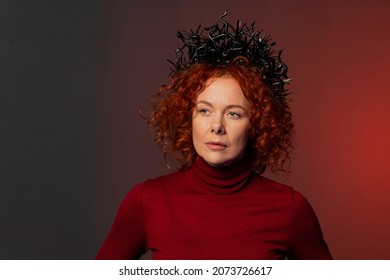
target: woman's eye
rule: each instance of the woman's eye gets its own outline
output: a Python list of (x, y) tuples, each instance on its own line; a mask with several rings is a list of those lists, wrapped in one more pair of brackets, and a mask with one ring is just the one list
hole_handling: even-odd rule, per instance
[(241, 117), (241, 114), (236, 112), (228, 112), (228, 116), (234, 119), (237, 119)]
[(209, 114), (211, 112), (207, 109), (201, 108), (203, 109), (198, 109), (198, 112), (203, 115)]

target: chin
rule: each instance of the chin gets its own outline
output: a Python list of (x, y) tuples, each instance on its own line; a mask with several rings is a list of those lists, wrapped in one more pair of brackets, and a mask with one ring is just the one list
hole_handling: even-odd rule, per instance
[(233, 163), (235, 161), (231, 160), (227, 159), (228, 160), (221, 160), (223, 159), (217, 160), (213, 159), (203, 158), (209, 165), (216, 167), (222, 167), (227, 166)]
[(208, 162), (206, 161), (208, 164), (214, 167), (223, 167), (228, 165), (228, 163), (218, 163)]
[(227, 157), (222, 157), (219, 155), (213, 155), (207, 154), (206, 156), (198, 155), (206, 162), (210, 165), (216, 167), (223, 167), (228, 166), (236, 162), (241, 160), (244, 156), (244, 154), (241, 154), (237, 156)]

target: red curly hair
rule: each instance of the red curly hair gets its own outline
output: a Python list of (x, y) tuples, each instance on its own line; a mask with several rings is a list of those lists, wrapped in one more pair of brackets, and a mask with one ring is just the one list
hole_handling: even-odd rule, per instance
[(262, 81), (261, 72), (258, 68), (251, 66), (245, 57), (237, 57), (229, 63), (223, 66), (208, 64), (197, 64), (184, 71), (175, 73), (169, 84), (161, 86), (153, 105), (153, 110), (148, 120), (148, 125), (155, 130), (155, 140), (163, 152), (166, 160), (170, 156), (177, 160), (179, 164), (178, 169), (191, 166), (197, 156), (193, 143), (192, 134), (192, 114), (197, 96), (206, 86), (209, 79), (224, 76), (231, 76), (238, 82), (250, 107), (250, 118), (251, 128), (250, 139), (247, 146), (246, 155), (250, 160), (253, 172), (262, 174), (268, 166), (274, 172), (280, 171), (288, 172), (284, 167), (286, 162), (290, 161), (290, 154), (293, 149), (291, 140), (293, 132), (293, 125), (290, 110), (286, 101), (279, 100), (273, 94), (270, 88)]

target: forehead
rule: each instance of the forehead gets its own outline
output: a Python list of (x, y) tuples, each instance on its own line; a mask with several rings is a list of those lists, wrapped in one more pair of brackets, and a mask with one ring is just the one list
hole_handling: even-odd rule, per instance
[(206, 83), (204, 89), (197, 95), (196, 102), (202, 101), (206, 101), (212, 103), (234, 103), (240, 105), (246, 105), (247, 101), (239, 84), (233, 77), (229, 76), (220, 76), (222, 77), (217, 77), (209, 79)]

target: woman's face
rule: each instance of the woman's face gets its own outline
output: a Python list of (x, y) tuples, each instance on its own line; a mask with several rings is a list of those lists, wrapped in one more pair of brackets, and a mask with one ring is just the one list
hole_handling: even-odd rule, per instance
[(204, 90), (198, 94), (192, 118), (192, 134), (194, 146), (197, 153), (202, 158), (209, 164), (213, 166), (226, 166), (243, 158), (248, 140), (250, 128), (249, 109), (249, 105), (237, 81), (233, 78), (229, 76), (222, 76), (208, 81)]

